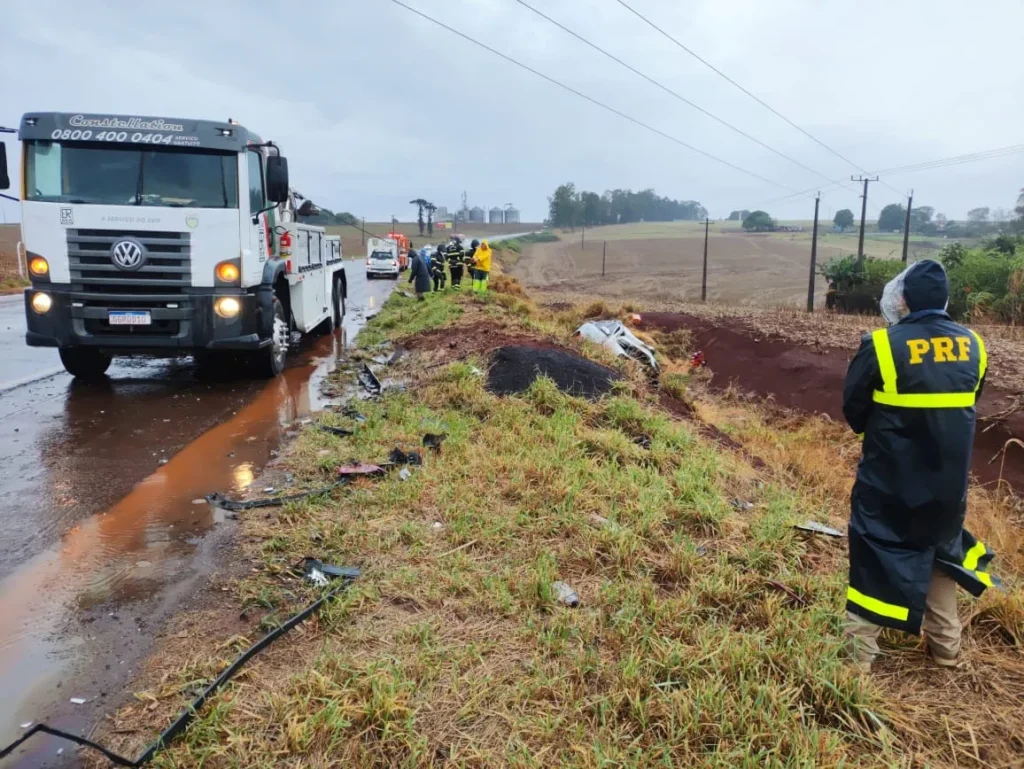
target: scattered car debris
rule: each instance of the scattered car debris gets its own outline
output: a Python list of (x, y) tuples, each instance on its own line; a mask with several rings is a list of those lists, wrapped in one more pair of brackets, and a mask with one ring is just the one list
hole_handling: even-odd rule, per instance
[(406, 481), (411, 478), (412, 474), (405, 466), (399, 471), (399, 476), (401, 480)]
[(659, 371), (659, 366), (654, 349), (639, 339), (622, 323), (616, 320), (605, 320), (601, 321), (589, 321), (580, 326), (574, 334), (607, 347), (618, 355), (631, 358), (647, 365), (655, 372)]
[(301, 569), (295, 569), (302, 572), (306, 578), (318, 586), (323, 587), (329, 584), (330, 579), (341, 578), (351, 580), (359, 577), (361, 573), (359, 567), (341, 567), (329, 564), (324, 564), (321, 560), (311, 557), (305, 557)]
[(573, 608), (578, 607), (580, 603), (579, 597), (576, 591), (566, 583), (561, 581), (552, 582), (552, 588), (556, 593), (557, 600), (564, 605)]
[(620, 524), (596, 513), (592, 513), (590, 516), (590, 521), (596, 526), (607, 529), (614, 532), (619, 530), (622, 528)]
[(354, 476), (375, 476), (384, 474), (384, 468), (378, 465), (359, 462), (340, 466), (337, 471), (338, 475), (343, 478)]
[(272, 486), (271, 486), (263, 488), (263, 493), (268, 494), (272, 494), (276, 492), (276, 488)]
[(20, 724), (20, 728), (25, 729), (29, 729), (27, 728), (31, 727), (33, 722), (29, 721), (22, 724)]
[(754, 504), (751, 502), (737, 498), (733, 498), (730, 502), (730, 505), (736, 510), (740, 512), (746, 512), (754, 508)]
[(808, 604), (807, 599), (802, 596), (790, 588), (780, 582), (772, 580), (766, 581), (766, 585), (786, 594), (792, 601), (802, 607), (806, 607)]
[(443, 524), (439, 521), (435, 521), (432, 526), (435, 530), (443, 528)]
[(697, 547), (695, 551), (697, 556), (703, 556), (707, 554), (709, 549), (702, 545)]
[(695, 369), (707, 366), (705, 355), (704, 355), (703, 351), (697, 351), (692, 355), (690, 360), (691, 368)]
[(208, 501), (204, 498), (203, 498), (192, 499), (191, 504), (196, 505), (198, 505), (206, 503)]
[(796, 529), (813, 533), (826, 535), (833, 537), (846, 537), (845, 533), (832, 527), (826, 526), (815, 521), (807, 521), (803, 523), (794, 525)]
[(346, 417), (361, 423), (366, 422), (366, 417), (350, 405), (342, 410), (341, 414)]
[(364, 363), (358, 376), (358, 380), (363, 387), (369, 392), (373, 394), (380, 394), (382, 390), (382, 384), (368, 366)]
[(419, 452), (414, 451), (406, 452), (396, 446), (389, 454), (388, 461), (394, 465), (410, 465), (417, 466), (422, 465), (422, 457)]
[(81, 705), (86, 703), (87, 701), (86, 699), (78, 697), (73, 697), (69, 700), (71, 704)]
[(295, 494), (277, 497), (262, 498), (240, 501), (231, 499), (217, 492), (207, 496), (206, 501), (213, 506), (231, 512), (237, 512), (257, 508), (279, 506), (295, 501), (328, 493), (341, 486), (343, 482), (338, 482), (325, 487)]
[(650, 436), (646, 435), (641, 435), (634, 437), (633, 442), (640, 447), (645, 450), (651, 450), (652, 444), (652, 440)]
[(355, 434), (353, 430), (326, 425), (318, 424), (317, 426), (320, 431), (340, 437), (344, 437), (351, 436)]
[(436, 451), (440, 451), (442, 442), (447, 438), (447, 433), (442, 433), (438, 434), (434, 433), (425, 433), (422, 438), (422, 445), (426, 448)]
[(386, 365), (393, 365), (399, 361), (406, 353), (405, 349), (401, 348), (396, 348), (393, 353), (387, 361)]

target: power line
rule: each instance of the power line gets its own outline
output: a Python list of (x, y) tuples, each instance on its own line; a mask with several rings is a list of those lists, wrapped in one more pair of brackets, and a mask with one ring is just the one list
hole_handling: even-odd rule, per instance
[[(1024, 144), (1014, 145), (939, 159), (876, 171), (873, 175), (897, 175), (935, 169), (998, 158), (1018, 153), (1024, 152)], [(835, 180), (823, 187), (816, 187), (765, 201), (759, 205), (767, 205), (779, 202), (813, 196), (817, 192), (841, 185), (846, 180)]]
[[(792, 127), (832, 154), (863, 173), (866, 173), (859, 165), (828, 145), (794, 122), (699, 55), (645, 16), (636, 10), (623, 0), (616, 0), (620, 5), (632, 13), (674, 44), (704, 65)], [(895, 193), (899, 191), (890, 187)], [(890, 186), (883, 181), (884, 186)]]
[(707, 110), (655, 79), (640, 71), (626, 62), (532, 6), (523, 0), (515, 0), (521, 5), (561, 29), (565, 32), (652, 84), (701, 113), (749, 140), (757, 144), (782, 158), (823, 179), (829, 180), (829, 177), (821, 173), (771, 146)]
[(600, 101), (513, 58), (406, 4), (400, 0), (390, 0), (395, 4), (487, 51), (595, 105), (628, 121), (690, 150), (760, 181), (788, 190), (792, 188), (748, 170), (693, 146), (676, 137), (669, 134)]

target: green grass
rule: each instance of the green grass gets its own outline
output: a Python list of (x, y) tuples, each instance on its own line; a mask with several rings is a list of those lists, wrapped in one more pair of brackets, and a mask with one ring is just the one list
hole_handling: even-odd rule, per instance
[(20, 293), (23, 289), (29, 285), (30, 282), (18, 276), (8, 276), (0, 279), (0, 294), (13, 294)]
[[(332, 563), (361, 564), (364, 575), (338, 600), (258, 662), (207, 707), (182, 740), (157, 758), (158, 767), (273, 767), (297, 760), (308, 766), (411, 767), (777, 767), (910, 765), (912, 754), (933, 765), (951, 765), (945, 730), (967, 745), (962, 715), (945, 710), (917, 723), (907, 713), (922, 706), (922, 688), (901, 702), (845, 665), (840, 626), (845, 554), (843, 543), (797, 536), (791, 523), (826, 517), (845, 505), (835, 489), (847, 483), (826, 439), (829, 424), (776, 432), (758, 419), (744, 418), (731, 430), (774, 461), (774, 468), (755, 474), (744, 455), (702, 437), (696, 423), (679, 421), (661, 409), (638, 371), (596, 403), (570, 397), (542, 378), (519, 397), (498, 397), (486, 391), (480, 357), (426, 369), (412, 351), (392, 372), (411, 379), (410, 389), (357, 405), (367, 419), (359, 424), (334, 411), (320, 416), (324, 423), (358, 429), (346, 438), (308, 427), (285, 459), (302, 486), (321, 486), (341, 461), (382, 461), (393, 447), (418, 448), (424, 431), (447, 433), (441, 454), (428, 452), (406, 481), (396, 474), (242, 520), (259, 571), (238, 585), (243, 606), (263, 628), (273, 626), (309, 600), (314, 589), (287, 577), (287, 567), (311, 552)], [(526, 300), (503, 292), (481, 302), (466, 296), (441, 295), (421, 303), (394, 294), (357, 340), (364, 349), (432, 328), (497, 323), (532, 336), (563, 334), (575, 319), (538, 313)], [(167, 708), (189, 684), (213, 675), (218, 663), (199, 658), (162, 680), (163, 694), (141, 696)], [(557, 604), (552, 582), (568, 581), (583, 599), (575, 610)], [(687, 394), (687, 375), (672, 375), (666, 391)], [(909, 724), (897, 740), (876, 728), (878, 718), (891, 726)], [(920, 657), (912, 638), (898, 648)], [(736, 497), (754, 504), (747, 512), (731, 504)]]

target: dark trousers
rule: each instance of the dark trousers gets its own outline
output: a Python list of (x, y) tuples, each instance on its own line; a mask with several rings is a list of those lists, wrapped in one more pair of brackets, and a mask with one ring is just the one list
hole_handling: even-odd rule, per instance
[(454, 265), (450, 267), (451, 277), (451, 283), (454, 288), (460, 286), (463, 275), (463, 267), (460, 265)]
[(433, 290), (436, 292), (445, 287), (445, 276), (442, 272), (441, 274), (435, 274), (433, 278)]

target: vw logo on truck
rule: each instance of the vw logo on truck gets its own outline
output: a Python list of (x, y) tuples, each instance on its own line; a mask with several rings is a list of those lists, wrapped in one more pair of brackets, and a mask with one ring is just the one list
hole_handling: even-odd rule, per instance
[(143, 265), (145, 253), (142, 245), (137, 241), (129, 239), (124, 239), (114, 243), (111, 249), (111, 259), (114, 265), (123, 270), (137, 270)]

